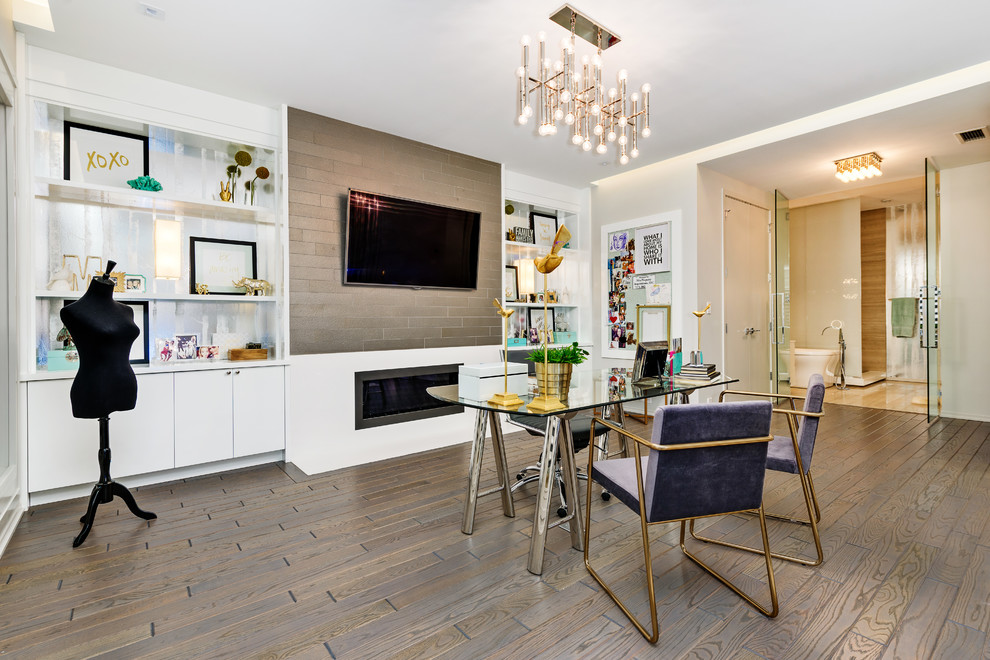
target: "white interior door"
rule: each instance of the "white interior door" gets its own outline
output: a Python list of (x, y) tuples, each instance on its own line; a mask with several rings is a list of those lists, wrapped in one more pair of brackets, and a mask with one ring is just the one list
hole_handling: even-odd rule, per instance
[(725, 195), (723, 199), (724, 218), (723, 227), (723, 239), (725, 339), (725, 374), (740, 380), (732, 389), (763, 392), (771, 392), (770, 335), (770, 221), (769, 210)]

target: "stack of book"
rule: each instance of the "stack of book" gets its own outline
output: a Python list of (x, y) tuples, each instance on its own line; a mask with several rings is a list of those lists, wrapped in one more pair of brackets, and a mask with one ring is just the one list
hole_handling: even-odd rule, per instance
[(696, 380), (707, 381), (715, 378), (721, 374), (716, 369), (715, 364), (704, 364), (700, 365), (686, 364), (681, 367), (678, 378), (689, 380)]

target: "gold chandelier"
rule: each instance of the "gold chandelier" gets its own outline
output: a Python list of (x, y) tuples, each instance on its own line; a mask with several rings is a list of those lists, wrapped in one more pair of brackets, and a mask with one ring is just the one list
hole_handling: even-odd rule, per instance
[(883, 175), (880, 166), (882, 160), (880, 156), (874, 152), (870, 153), (834, 161), (836, 168), (836, 178), (843, 182), (847, 182), (856, 181)]
[[(559, 121), (570, 127), (570, 141), (586, 152), (592, 150), (601, 155), (608, 153), (608, 143), (617, 143), (619, 163), (623, 165), (639, 155), (638, 137), (648, 138), (651, 133), (649, 119), (649, 84), (643, 84), (639, 93), (627, 94), (627, 73), (625, 69), (618, 70), (616, 87), (604, 90), (601, 51), (620, 42), (619, 38), (591, 19), (566, 4), (549, 19), (570, 29), (570, 36), (561, 41), (562, 57), (552, 65), (547, 53), (546, 34), (539, 32), (538, 61), (534, 78), (529, 63), (529, 36), (522, 37), (522, 64), (517, 70), (517, 122), (524, 126), (535, 115), (538, 135), (556, 135)], [(580, 36), (597, 47), (597, 52), (593, 57), (583, 56), (580, 70), (576, 65), (575, 36)]]

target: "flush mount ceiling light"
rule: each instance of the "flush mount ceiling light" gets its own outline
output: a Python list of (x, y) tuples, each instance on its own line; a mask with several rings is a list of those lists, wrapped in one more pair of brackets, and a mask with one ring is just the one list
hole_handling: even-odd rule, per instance
[(843, 182), (851, 182), (883, 175), (880, 166), (882, 159), (876, 152), (871, 152), (866, 154), (834, 161), (836, 168), (836, 178)]
[[(637, 137), (649, 138), (649, 84), (643, 84), (640, 93), (627, 94), (627, 71), (618, 70), (616, 86), (606, 90), (603, 84), (602, 51), (621, 41), (616, 35), (567, 4), (549, 17), (552, 21), (570, 30), (570, 35), (561, 41), (561, 59), (552, 64), (547, 54), (546, 33), (539, 33), (538, 60), (535, 78), (531, 73), (529, 62), (529, 36), (522, 37), (522, 65), (517, 70), (517, 121), (523, 126), (535, 115), (538, 135), (556, 135), (559, 121), (570, 127), (570, 141), (585, 151), (595, 150), (597, 154), (607, 154), (609, 142), (618, 144), (619, 163), (624, 165), (639, 155)], [(580, 70), (576, 64), (575, 36), (579, 36), (598, 48), (595, 56), (582, 56)]]

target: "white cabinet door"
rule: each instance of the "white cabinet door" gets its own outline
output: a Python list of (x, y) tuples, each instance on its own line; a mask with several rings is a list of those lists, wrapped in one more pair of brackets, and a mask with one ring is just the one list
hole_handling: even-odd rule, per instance
[(266, 367), (262, 368), (236, 369), (233, 380), (233, 400), (234, 456), (243, 456), (285, 449), (284, 425), (285, 413), (284, 394), (285, 388), (283, 367)]
[[(95, 419), (77, 419), (72, 416), (70, 397), (71, 379), (28, 382), (28, 490), (34, 492), (87, 483), (95, 483), (98, 479), (99, 422)], [(116, 478), (174, 468), (173, 457), (172, 374), (150, 374), (138, 376), (138, 399), (134, 410), (111, 413), (110, 420), (111, 475)]]
[(175, 468), (233, 458), (232, 390), (232, 369), (217, 370), (182, 373), (175, 373)]

